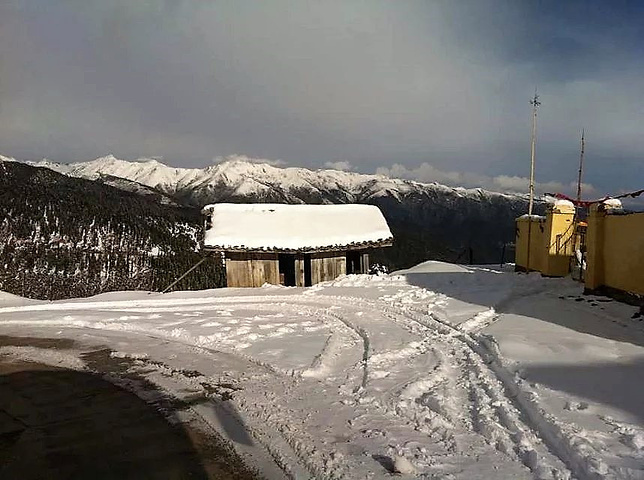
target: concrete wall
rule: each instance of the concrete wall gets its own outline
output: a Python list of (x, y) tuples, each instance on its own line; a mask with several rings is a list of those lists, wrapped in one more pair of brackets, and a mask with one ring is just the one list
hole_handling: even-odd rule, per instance
[(586, 289), (595, 290), (601, 287), (607, 287), (636, 295), (644, 295), (644, 213), (619, 214), (619, 211), (611, 210), (600, 204), (592, 207), (588, 220), (587, 243), (587, 267), (585, 279)]
[(545, 262), (545, 225), (546, 221), (545, 217), (532, 216), (532, 217), (525, 216), (517, 219), (516, 224), (516, 244), (515, 263), (517, 270), (528, 271), (541, 271)]
[(574, 207), (560, 205), (549, 208), (545, 217), (535, 216), (525, 216), (517, 218), (516, 227), (516, 245), (515, 264), (517, 270), (526, 271), (538, 271), (547, 276), (566, 276), (570, 270), (570, 259), (574, 252)]
[(226, 255), (226, 274), (228, 287), (260, 287), (265, 283), (276, 284), (280, 284), (278, 257), (277, 253), (238, 253), (228, 252)]

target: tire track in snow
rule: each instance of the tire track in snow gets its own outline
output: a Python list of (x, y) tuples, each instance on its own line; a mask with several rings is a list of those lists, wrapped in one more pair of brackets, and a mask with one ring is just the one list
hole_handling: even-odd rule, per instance
[(332, 317), (341, 322), (356, 333), (362, 340), (363, 345), (362, 360), (362, 365), (363, 373), (360, 387), (363, 391), (366, 388), (368, 380), (368, 363), (370, 352), (370, 341), (367, 332), (363, 328), (357, 327), (341, 315), (337, 314), (330, 309), (332, 308), (327, 308), (325, 312), (328, 316)]
[[(542, 443), (534, 435), (529, 425), (523, 426), (518, 413), (503, 408), (502, 402), (511, 404), (511, 400), (505, 397), (503, 393), (490, 396), (489, 390), (479, 386), (478, 389), (489, 393), (484, 397), (501, 404), (494, 410), (497, 419), (490, 418), (487, 423), (500, 426), (494, 431), (488, 431), (492, 436), (490, 440), (495, 441), (494, 448), (526, 466), (540, 478), (567, 478), (568, 476), (537, 452), (533, 445)], [(343, 308), (338, 310), (355, 309), (370, 310), (387, 318), (394, 323), (405, 325), (412, 333), (428, 335), (432, 340), (449, 344), (464, 351), (469, 361), (457, 365), (465, 375), (470, 371), (471, 363), (478, 358), (471, 355), (470, 349), (454, 336), (453, 327), (447, 324), (439, 324), (441, 328), (435, 329), (409, 315), (405, 307), (394, 309), (390, 305), (377, 301), (368, 301), (352, 297), (333, 297), (323, 299), (324, 302), (332, 301), (334, 305), (342, 304)], [(449, 425), (459, 420), (465, 422), (464, 429), (471, 428), (471, 423), (459, 416), (446, 414), (447, 408), (434, 398), (418, 393), (415, 402), (422, 404), (444, 420), (436, 418), (432, 420), (434, 433), (440, 432), (441, 441), (453, 448), (458, 442)], [(434, 387), (436, 382), (422, 375), (415, 377), (393, 386), (399, 397), (412, 395), (425, 389)], [(470, 385), (476, 385), (492, 373), (485, 369), (485, 363), (479, 360), (483, 368), (478, 368), (476, 376), (470, 376)], [(408, 408), (399, 409), (391, 400), (389, 408), (398, 415), (407, 416)], [(321, 303), (308, 296), (306, 303)], [(498, 437), (502, 437), (506, 440), (498, 445)], [(412, 413), (410, 420), (418, 422)], [(473, 406), (480, 410), (481, 404)], [(417, 424), (422, 428), (422, 423)], [(463, 404), (467, 403), (464, 398)]]
[[(447, 322), (436, 319), (433, 313), (424, 314), (425, 318), (420, 318), (414, 308), (408, 305), (400, 305), (396, 307), (378, 300), (371, 301), (350, 297), (332, 297), (337, 304), (338, 300), (350, 307), (370, 308), (388, 317), (392, 322), (408, 324), (412, 322), (418, 325), (435, 340), (450, 344), (465, 351), (468, 360), (459, 366), (466, 372), (474, 366), (476, 375), (470, 376), (470, 384), (485, 394), (479, 396), (481, 402), (490, 401), (497, 404), (491, 412), (495, 418), (490, 418), (487, 423), (498, 426), (492, 430), (484, 430), (480, 433), (487, 433), (499, 451), (506, 453), (514, 451), (518, 460), (531, 470), (540, 478), (565, 478), (570, 475), (560, 469), (565, 465), (572, 471), (565, 453), (552, 448), (551, 442), (540, 434), (538, 422), (530, 421), (523, 411), (523, 405), (517, 403), (512, 390), (507, 389), (505, 383), (489, 365), (488, 358), (483, 356), (481, 351), (484, 347), (466, 332), (462, 332)], [(554, 463), (547, 459), (548, 451), (557, 459)], [(543, 439), (546, 443), (540, 454), (538, 450)], [(498, 385), (494, 388), (495, 382), (500, 382), (506, 389)], [(481, 403), (473, 405), (481, 411)], [(559, 467), (555, 466), (559, 461), (564, 463)], [(515, 408), (509, 410), (504, 403)], [(575, 472), (579, 478), (596, 478), (585, 476), (581, 477)], [(496, 441), (502, 437), (506, 441)], [(520, 418), (526, 417), (527, 423)], [(513, 445), (510, 450), (507, 445)]]
[[(386, 304), (379, 305), (380, 301), (368, 301), (353, 297), (308, 297), (266, 295), (268, 296), (226, 297), (217, 298), (217, 305), (239, 304), (263, 311), (283, 308), (285, 304), (296, 304), (304, 307), (313, 305), (325, 307), (314, 312), (321, 316), (331, 317), (341, 322), (360, 336), (363, 342), (363, 352), (362, 359), (363, 375), (361, 385), (362, 389), (366, 388), (368, 381), (368, 364), (370, 353), (369, 336), (365, 329), (358, 327), (341, 315), (331, 310), (341, 301), (344, 308), (354, 309), (358, 306), (362, 309), (369, 309), (386, 316), (393, 322), (407, 324), (411, 321), (423, 326), (431, 332), (438, 331), (438, 335), (432, 333), (432, 338), (453, 338), (466, 346), (480, 358), (479, 362), (489, 366), (488, 358), (489, 353), (482, 344), (468, 334), (477, 327), (485, 328), (488, 319), (495, 319), (493, 315), (476, 318), (463, 322), (467, 325), (460, 330), (447, 322), (439, 319), (431, 313), (427, 317), (438, 329), (432, 329), (426, 320), (420, 320), (414, 315), (409, 314), (412, 309), (408, 306), (401, 306), (397, 311)], [(520, 460), (537, 474), (541, 476), (547, 473), (539, 466), (543, 461), (524, 435), (507, 435)], [(534, 422), (526, 429), (519, 427), (523, 423), (517, 418), (511, 419), (512, 413), (500, 408), (496, 408), (500, 413), (501, 422), (506, 430), (514, 429), (520, 431), (540, 431), (540, 422)], [(484, 402), (486, 398), (493, 402), (508, 401), (516, 406), (517, 401), (510, 396), (496, 392), (492, 393), (489, 387), (479, 389), (480, 402)], [(506, 384), (493, 368), (484, 368), (478, 367), (478, 374), (484, 377), (487, 370), (492, 372), (502, 383)], [(506, 442), (497, 442), (500, 451), (508, 453), (510, 448)], [(567, 455), (553, 450), (564, 463), (569, 464)], [(501, 434), (498, 430), (487, 435), (498, 438)], [(576, 475), (580, 478), (604, 478), (593, 476), (583, 476)], [(518, 388), (513, 380), (511, 390)], [(480, 381), (480, 377), (476, 376), (469, 379)], [(545, 465), (546, 470), (551, 465)], [(518, 405), (520, 412), (522, 405)], [(486, 395), (481, 395), (481, 390)]]
[(494, 323), (499, 319), (500, 315), (496, 313), (494, 307), (478, 313), (471, 318), (455, 327), (458, 330), (467, 333), (475, 333), (480, 331)]
[[(423, 324), (426, 319), (447, 333), (451, 333), (452, 338), (460, 341), (470, 349), (478, 358), (477, 363), (482, 364), (487, 371), (493, 374), (505, 389), (503, 396), (510, 401), (522, 415), (524, 424), (537, 433), (549, 450), (559, 458), (576, 478), (594, 480), (606, 479), (606, 466), (596, 459), (593, 448), (582, 437), (570, 438), (561, 428), (554, 417), (546, 413), (531, 396), (528, 392), (523, 391), (515, 380), (513, 375), (503, 364), (500, 354), (489, 347), (489, 341), (481, 341), (468, 332), (460, 330), (432, 312), (425, 313), (415, 308), (409, 308), (411, 318)], [(533, 454), (524, 453), (524, 457), (532, 464), (535, 460)], [(504, 303), (512, 301), (507, 298)]]
[[(332, 305), (332, 310), (326, 309), (325, 312), (331, 316), (344, 324), (362, 337), (365, 341), (363, 345), (364, 375), (363, 389), (359, 394), (363, 394), (368, 384), (369, 374), (369, 361), (373, 353), (370, 348), (369, 335), (366, 329), (356, 324), (347, 318), (346, 311), (365, 310), (378, 315), (385, 320), (391, 322), (391, 320), (383, 316), (381, 311), (377, 308), (373, 308), (373, 304), (370, 302), (359, 301), (357, 306), (354, 298), (345, 299), (347, 303), (338, 302), (338, 297), (312, 298), (308, 296), (305, 298), (297, 298), (289, 297), (289, 306), (297, 305), (308, 308)], [(445, 448), (449, 451), (452, 450), (453, 441), (449, 432), (449, 428), (445, 428), (446, 422), (439, 422), (442, 427), (442, 438), (441, 443), (445, 444)], [(390, 413), (397, 413), (397, 417), (406, 419), (405, 425), (409, 420), (406, 414), (401, 414), (400, 408), (394, 405), (388, 408)], [(403, 386), (407, 386), (412, 390), (418, 387), (408, 378), (404, 380)], [(410, 331), (409, 322), (396, 322), (406, 330)], [(416, 352), (420, 356), (430, 350), (427, 348), (423, 351)], [(421, 333), (418, 328), (414, 330), (414, 335)], [(247, 305), (252, 304), (247, 299), (244, 303)], [(415, 404), (415, 397), (409, 399)], [(341, 308), (337, 308), (340, 303)], [(422, 377), (423, 373), (418, 375)]]
[[(517, 422), (502, 421), (496, 413), (498, 408), (487, 409), (488, 403), (497, 403), (496, 407), (502, 408), (505, 398), (501, 396), (490, 396), (490, 389), (487, 385), (486, 370), (477, 367), (476, 363), (467, 350), (460, 349), (459, 353), (464, 354), (464, 359), (456, 362), (456, 368), (469, 391), (465, 399), (461, 398), (462, 408), (469, 403), (469, 407), (466, 411), (472, 412), (473, 416), (466, 416), (461, 413), (452, 414), (449, 418), (453, 422), (461, 423), (465, 430), (469, 429), (485, 437), (494, 448), (507, 455), (514, 460), (522, 463), (541, 478), (553, 478), (552, 473), (546, 470), (553, 470), (548, 461), (544, 469), (531, 457), (525, 454), (526, 445), (516, 441), (512, 432), (524, 430)], [(443, 341), (451, 339), (445, 335), (441, 335)], [(511, 412), (506, 412), (504, 418), (512, 416)], [(527, 449), (536, 452), (529, 443)], [(479, 428), (484, 424), (489, 428)], [(454, 436), (454, 442), (459, 437)], [(445, 408), (439, 410), (444, 413)]]

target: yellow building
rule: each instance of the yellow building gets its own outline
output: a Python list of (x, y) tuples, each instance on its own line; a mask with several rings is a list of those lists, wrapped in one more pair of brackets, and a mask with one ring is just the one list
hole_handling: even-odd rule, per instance
[(515, 267), (517, 271), (538, 271), (547, 276), (566, 276), (570, 271), (570, 260), (574, 252), (574, 227), (575, 207), (570, 201), (559, 200), (548, 207), (546, 216), (526, 215), (519, 217), (516, 222), (516, 252)]
[(585, 278), (585, 285), (588, 290), (611, 294), (619, 292), (635, 295), (644, 295), (644, 213), (624, 213), (618, 200), (611, 200), (592, 206), (588, 220), (587, 243), (587, 268)]
[[(619, 200), (609, 199), (590, 208), (585, 237), (586, 259), (586, 269), (584, 277), (585, 286), (588, 291), (615, 296), (628, 301), (634, 300), (637, 304), (644, 295), (644, 213), (624, 213)], [(575, 208), (571, 202), (558, 201), (547, 209), (546, 216), (526, 215), (518, 218), (516, 224), (516, 258), (515, 262), (517, 271), (538, 271), (547, 276), (565, 276), (570, 273), (571, 259), (575, 251), (584, 248), (580, 244), (580, 237), (575, 235)]]

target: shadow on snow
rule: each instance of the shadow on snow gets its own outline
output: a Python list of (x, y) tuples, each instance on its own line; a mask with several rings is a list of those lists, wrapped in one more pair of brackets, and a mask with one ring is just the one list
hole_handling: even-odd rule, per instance
[[(28, 362), (0, 363), (0, 478), (40, 479), (44, 478), (201, 479), (254, 479), (258, 476), (241, 463), (229, 446), (217, 438), (206, 436), (197, 429), (184, 427), (177, 413), (194, 404), (213, 402), (213, 408), (227, 434), (233, 441), (249, 445), (254, 444), (242, 420), (231, 403), (201, 396), (189, 402), (173, 397), (139, 374), (131, 372), (132, 359), (111, 358), (111, 350), (105, 349), (82, 354), (83, 360), (94, 373), (63, 369)], [(72, 348), (74, 341), (0, 336), (0, 345), (25, 346), (58, 349)], [(115, 380), (130, 385), (127, 390), (111, 383)], [(130, 393), (131, 385), (138, 394)]]
[[(471, 269), (458, 265), (447, 265), (446, 268), (458, 269), (459, 271), (420, 273), (402, 273), (409, 284), (442, 294), (469, 304), (486, 308), (494, 307), (498, 314), (515, 314), (544, 321), (583, 333), (612, 340), (644, 346), (644, 330), (634, 327), (640, 324), (630, 316), (637, 311), (636, 307), (625, 306), (624, 312), (631, 311), (617, 322), (602, 310), (604, 304), (615, 301), (608, 298), (598, 299), (597, 297), (583, 296), (581, 292), (583, 287), (579, 283), (579, 294), (572, 297), (558, 296), (538, 290), (538, 282), (569, 282), (563, 279), (535, 278), (536, 273), (530, 275), (481, 269)], [(570, 284), (561, 283), (569, 292)]]

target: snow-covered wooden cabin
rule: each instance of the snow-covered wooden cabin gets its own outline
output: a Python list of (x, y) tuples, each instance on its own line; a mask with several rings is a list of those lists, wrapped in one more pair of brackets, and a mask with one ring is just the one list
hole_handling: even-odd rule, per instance
[(379, 208), (375, 206), (350, 204), (336, 205), (235, 204), (222, 203), (204, 206), (202, 213), (206, 215), (206, 226), (203, 245), (206, 250), (225, 253), (227, 285), (231, 287), (257, 287), (266, 283), (290, 286), (309, 286), (324, 281), (331, 280), (345, 273), (366, 273), (369, 268), (369, 250), (392, 245), (393, 239), (391, 232)]

